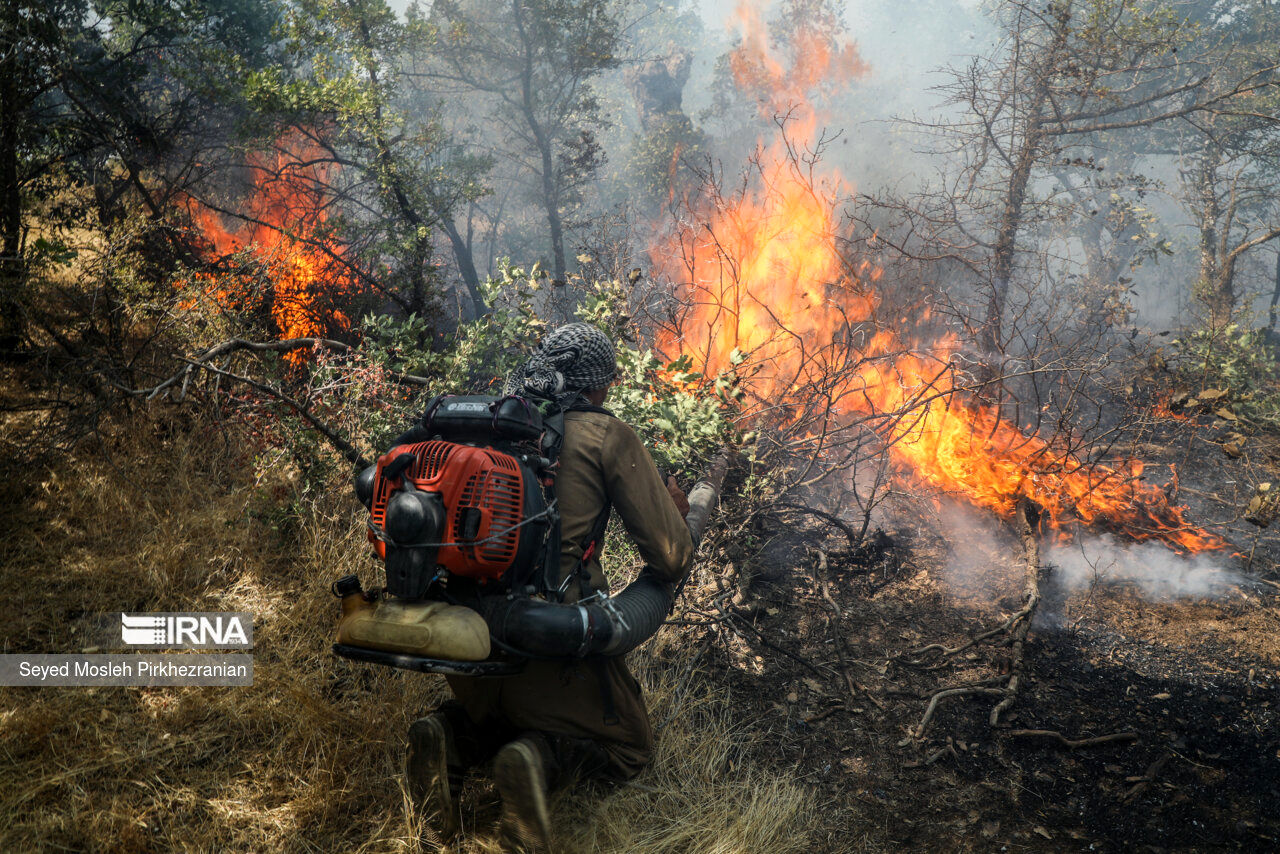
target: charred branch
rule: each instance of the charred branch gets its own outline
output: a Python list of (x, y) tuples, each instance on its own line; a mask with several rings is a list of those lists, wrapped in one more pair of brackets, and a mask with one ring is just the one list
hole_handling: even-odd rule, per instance
[(1039, 530), (1040, 510), (1030, 501), (1024, 498), (1019, 504), (1017, 514), (1024, 551), (1024, 615), (1012, 630), (1012, 642), (1010, 674), (1003, 699), (992, 709), (989, 719), (990, 726), (997, 726), (1001, 714), (1015, 702), (1021, 684), (1025, 662), (1025, 648), (1027, 636), (1037, 608), (1041, 600), (1040, 583), (1041, 571)]

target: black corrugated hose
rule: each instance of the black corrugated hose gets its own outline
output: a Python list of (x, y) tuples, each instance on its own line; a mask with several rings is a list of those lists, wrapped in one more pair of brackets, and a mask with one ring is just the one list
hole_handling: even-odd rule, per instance
[[(653, 636), (671, 611), (680, 588), (660, 578), (646, 566), (635, 580), (617, 596), (593, 598), (580, 603), (560, 604), (516, 596), (485, 596), (479, 608), (495, 641), (512, 651), (535, 658), (551, 658), (623, 655)], [(706, 478), (698, 482), (689, 494), (690, 510), (686, 518), (695, 547), (699, 544), (721, 489), (729, 460), (728, 451), (715, 458)]]

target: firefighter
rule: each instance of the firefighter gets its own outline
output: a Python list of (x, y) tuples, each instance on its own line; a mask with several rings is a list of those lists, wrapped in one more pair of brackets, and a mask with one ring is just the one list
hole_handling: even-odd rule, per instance
[[(442, 837), (454, 837), (460, 828), (457, 797), (466, 770), (492, 759), (495, 784), (504, 803), (499, 834), (508, 850), (549, 851), (548, 793), (578, 778), (600, 777), (624, 780), (637, 774), (652, 758), (654, 737), (640, 687), (621, 657), (592, 660), (531, 660), (519, 675), (493, 679), (447, 678), (455, 698), (410, 726), (406, 763), (408, 789), (420, 813), (432, 816)], [(674, 587), (686, 576), (692, 563), (693, 543), (683, 519), (690, 505), (672, 477), (665, 484), (635, 431), (602, 408), (617, 370), (614, 345), (604, 333), (585, 323), (572, 323), (548, 333), (527, 363), (509, 378), (506, 391), (558, 399), (567, 412), (557, 486), (561, 523), (560, 578), (549, 580), (568, 603), (610, 588), (599, 561), (599, 542), (610, 511), (617, 513), (650, 571)]]

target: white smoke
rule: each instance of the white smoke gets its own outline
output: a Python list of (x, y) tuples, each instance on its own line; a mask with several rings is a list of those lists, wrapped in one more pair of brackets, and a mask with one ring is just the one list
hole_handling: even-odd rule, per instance
[[(1230, 565), (1230, 558), (1222, 553), (1178, 554), (1159, 542), (1134, 543), (1118, 540), (1110, 535), (1079, 532), (1069, 541), (1051, 543), (1052, 533), (1046, 533), (1040, 560), (1046, 571), (1041, 586), (1048, 600), (1042, 610), (1052, 611), (1061, 605), (1061, 597), (1096, 587), (1126, 587), (1151, 602), (1168, 602), (1181, 599), (1220, 599), (1258, 588), (1258, 581)], [(935, 520), (949, 549), (940, 576), (952, 595), (976, 601), (1010, 597), (1021, 600), (1023, 581), (1021, 560), (1009, 558), (1021, 555), (1021, 547), (990, 515), (960, 503), (945, 502)]]
[(1169, 601), (1182, 598), (1219, 598), (1256, 585), (1248, 576), (1227, 566), (1225, 556), (1208, 554), (1186, 555), (1175, 553), (1160, 543), (1152, 542), (1135, 544), (1118, 542), (1110, 536), (1078, 535), (1072, 542), (1053, 544), (1044, 551), (1043, 562), (1051, 567), (1051, 583), (1060, 590), (1068, 592), (1086, 589), (1094, 584), (1134, 586), (1144, 597), (1153, 601)]
[(948, 500), (941, 503), (937, 521), (948, 550), (945, 562), (942, 566), (942, 580), (953, 595), (978, 601), (994, 601), (1002, 596), (1017, 594), (1022, 588), (1022, 581), (1003, 559), (1010, 553), (1009, 542), (1002, 535), (994, 516), (965, 504)]

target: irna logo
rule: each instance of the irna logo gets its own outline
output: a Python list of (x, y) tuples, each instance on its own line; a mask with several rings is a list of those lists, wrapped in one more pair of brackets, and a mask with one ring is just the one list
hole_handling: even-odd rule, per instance
[(134, 646), (177, 648), (248, 648), (252, 646), (252, 616), (244, 613), (175, 613), (131, 614), (121, 613), (121, 637), (124, 644)]

